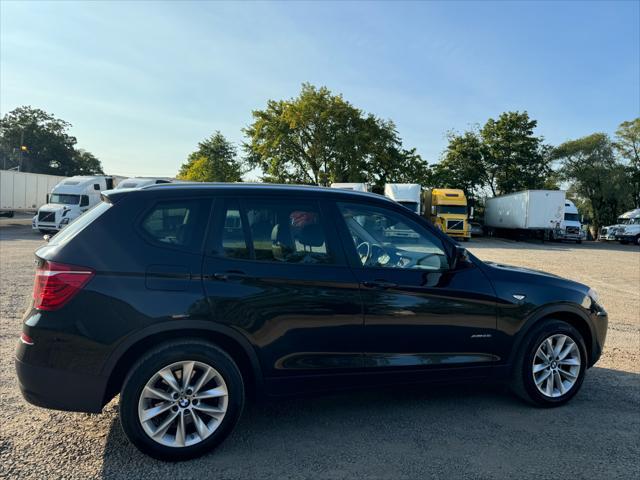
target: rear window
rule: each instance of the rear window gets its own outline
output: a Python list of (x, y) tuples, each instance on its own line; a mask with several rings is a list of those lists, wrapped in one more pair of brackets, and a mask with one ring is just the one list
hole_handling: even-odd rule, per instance
[(155, 242), (192, 251), (199, 251), (201, 246), (208, 217), (210, 201), (201, 199), (182, 200), (162, 202), (158, 203), (147, 213), (142, 221), (141, 227), (148, 238)]
[(88, 210), (70, 223), (58, 233), (52, 237), (48, 244), (52, 245), (61, 245), (68, 242), (109, 209), (113, 204), (106, 202), (101, 202)]

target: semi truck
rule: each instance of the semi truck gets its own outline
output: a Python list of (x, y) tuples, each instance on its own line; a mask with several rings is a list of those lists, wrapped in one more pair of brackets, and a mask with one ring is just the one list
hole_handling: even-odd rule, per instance
[(620, 227), (616, 231), (615, 235), (617, 240), (623, 244), (632, 243), (640, 246), (640, 208), (625, 213), (621, 216), (622, 220)]
[(421, 193), (422, 189), (419, 184), (386, 184), (384, 190), (384, 195), (409, 209), (414, 212), (420, 214), (421, 210)]
[(551, 235), (552, 239), (559, 240), (567, 240), (574, 241), (577, 243), (581, 243), (586, 236), (582, 229), (582, 225), (580, 221), (580, 216), (577, 208), (571, 200), (565, 198), (565, 210), (563, 220), (560, 225), (560, 226), (551, 231)]
[[(622, 240), (622, 233), (628, 224), (631, 232), (633, 225), (637, 225), (639, 235), (640, 233), (640, 208), (623, 213), (617, 219), (617, 224), (602, 227), (598, 233), (598, 240), (605, 241)], [(629, 240), (623, 239), (628, 243)]]
[(471, 236), (471, 228), (469, 222), (469, 218), (472, 214), (469, 208), (467, 199), (463, 191), (459, 189), (434, 188), (425, 190), (422, 195), (423, 201), (423, 208), (421, 213), (424, 217), (429, 218), (434, 225), (445, 233), (452, 237), (468, 241)]
[(32, 220), (32, 228), (43, 233), (55, 233), (63, 228), (101, 200), (101, 191), (113, 189), (122, 177), (106, 176), (74, 176), (63, 180), (54, 186), (47, 198), (47, 203), (41, 206)]
[(6, 170), (0, 170), (0, 215), (13, 217), (14, 212), (36, 212), (41, 206), (47, 202), (47, 193), (57, 184), (68, 177)]
[(566, 205), (565, 192), (560, 190), (527, 190), (499, 196), (486, 199), (484, 219), (489, 234), (503, 233), (525, 233), (542, 236), (548, 239), (552, 237), (553, 232), (560, 231), (563, 225)]

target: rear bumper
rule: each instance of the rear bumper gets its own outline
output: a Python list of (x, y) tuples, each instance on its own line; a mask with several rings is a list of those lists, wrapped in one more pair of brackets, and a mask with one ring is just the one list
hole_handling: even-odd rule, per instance
[(93, 413), (100, 413), (102, 409), (105, 390), (107, 382), (105, 378), (99, 376), (80, 374), (62, 370), (28, 364), (16, 358), (15, 365), (20, 389), (23, 396), (29, 403), (37, 406), (51, 409)]

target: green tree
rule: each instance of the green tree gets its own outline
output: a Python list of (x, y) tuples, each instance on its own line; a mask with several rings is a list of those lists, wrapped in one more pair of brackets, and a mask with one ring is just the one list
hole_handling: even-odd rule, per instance
[(198, 144), (198, 149), (190, 154), (186, 163), (182, 165), (178, 174), (178, 178), (185, 180), (204, 182), (237, 182), (242, 181), (242, 176), (243, 172), (241, 163), (237, 158), (236, 147), (230, 142), (218, 131), (217, 131), (208, 138)]
[(616, 132), (616, 136), (614, 146), (619, 154), (627, 163), (626, 167), (630, 178), (633, 199), (635, 207), (640, 207), (640, 117), (630, 121), (622, 122)]
[(607, 135), (603, 133), (596, 133), (591, 135), (563, 143), (553, 151), (553, 158), (560, 160), (561, 164), (559, 172), (563, 180), (573, 182), (571, 190), (588, 202), (590, 213), (596, 230), (604, 225), (615, 223), (617, 216), (623, 211), (629, 209), (632, 205), (630, 182), (624, 165), (616, 160), (613, 144)]
[(52, 115), (40, 109), (36, 109), (29, 106), (23, 106), (15, 109), (5, 115), (0, 121), (0, 167), (8, 169), (18, 167), (20, 171), (68, 176), (79, 174), (102, 174), (102, 168), (99, 160), (89, 152), (76, 150), (75, 146), (77, 142), (76, 138), (68, 134), (71, 124)]
[(486, 176), (488, 180), (488, 186), (494, 194), (504, 194), (526, 189), (532, 189), (543, 188), (546, 180), (551, 170), (551, 160), (549, 154), (549, 148), (544, 146), (542, 138), (534, 135), (534, 130), (537, 125), (537, 121), (530, 118), (527, 112), (516, 112), (503, 112), (497, 120), (490, 118), (480, 131), (485, 159)]
[(393, 122), (382, 120), (370, 114), (365, 114), (338, 95), (334, 95), (325, 87), (317, 88), (305, 82), (298, 97), (287, 100), (270, 100), (264, 110), (253, 111), (253, 123), (243, 131), (248, 138), (244, 146), (249, 166), (262, 169), (264, 181), (305, 183), (327, 185), (334, 182), (368, 182), (375, 185), (426, 175), (429, 167), (415, 151), (404, 149)]
[(433, 170), (433, 186), (445, 188), (461, 188), (469, 197), (480, 193), (485, 186), (493, 185), (494, 180), (487, 168), (485, 161), (485, 149), (478, 134), (473, 131), (468, 131), (461, 134), (454, 132), (448, 132), (448, 144), (440, 161), (435, 166)]

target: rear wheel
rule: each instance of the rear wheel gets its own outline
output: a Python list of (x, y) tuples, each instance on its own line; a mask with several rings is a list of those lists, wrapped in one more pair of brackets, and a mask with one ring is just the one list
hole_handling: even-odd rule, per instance
[(519, 357), (514, 370), (513, 389), (520, 397), (534, 404), (545, 407), (559, 406), (569, 401), (579, 390), (583, 381), (587, 363), (587, 355), (583, 337), (575, 328), (566, 322), (555, 320), (548, 320), (537, 327), (528, 335), (524, 342), (524, 348)]
[(130, 441), (144, 453), (162, 460), (182, 460), (197, 457), (214, 448), (231, 432), (240, 416), (244, 403), (244, 386), (240, 372), (231, 358), (223, 351), (213, 345), (195, 340), (186, 340), (168, 343), (148, 353), (134, 365), (125, 381), (120, 400), (120, 416), (122, 427)]

